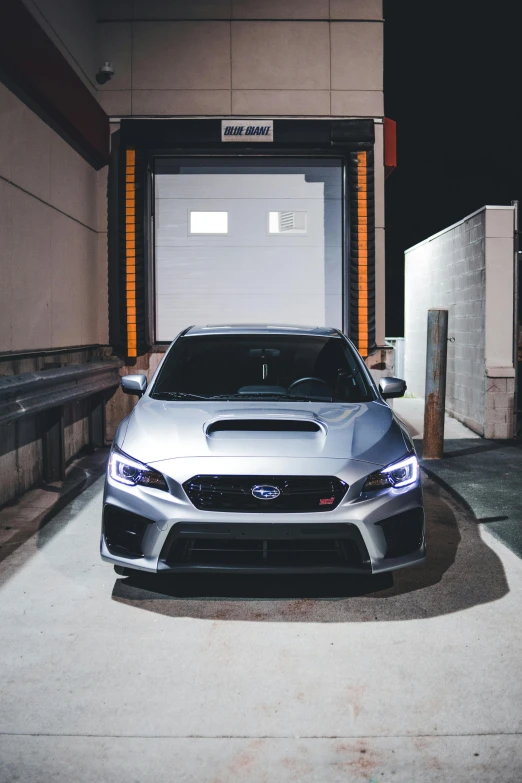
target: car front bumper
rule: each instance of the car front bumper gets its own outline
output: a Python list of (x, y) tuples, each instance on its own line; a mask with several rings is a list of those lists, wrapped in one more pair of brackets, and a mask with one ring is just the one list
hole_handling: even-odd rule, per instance
[[(235, 513), (198, 510), (187, 498), (179, 482), (169, 481), (171, 492), (137, 486), (125, 486), (107, 476), (104, 499), (104, 517), (101, 541), (101, 558), (113, 564), (142, 571), (158, 573), (181, 573), (197, 571), (224, 571), (242, 573), (381, 573), (421, 563), (425, 559), (424, 514), (420, 481), (411, 487), (383, 491), (376, 495), (363, 497), (360, 493), (364, 478), (352, 482), (344, 499), (335, 510), (317, 513)], [(332, 473), (325, 464), (325, 475), (337, 475), (344, 480), (343, 472)]]

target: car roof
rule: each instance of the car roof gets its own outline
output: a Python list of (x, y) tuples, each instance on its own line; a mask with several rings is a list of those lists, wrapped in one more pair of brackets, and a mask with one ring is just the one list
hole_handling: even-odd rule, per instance
[(334, 328), (322, 326), (322, 327), (291, 325), (253, 324), (233, 324), (229, 325), (224, 324), (220, 325), (193, 326), (184, 332), (185, 336), (237, 334), (276, 334), (280, 335), (285, 334), (336, 337), (340, 337), (340, 331)]

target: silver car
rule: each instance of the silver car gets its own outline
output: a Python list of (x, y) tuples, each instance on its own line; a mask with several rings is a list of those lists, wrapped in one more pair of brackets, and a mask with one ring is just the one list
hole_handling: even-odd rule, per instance
[(128, 375), (121, 380), (124, 392), (141, 397), (131, 414), (120, 423), (112, 448), (105, 485), (101, 547), (102, 558), (114, 564), (118, 573), (127, 574), (132, 569), (155, 573), (223, 570), (244, 573), (382, 573), (421, 562), (425, 559), (424, 514), (418, 462), (410, 436), (385, 399), (404, 395), (406, 383), (396, 378), (382, 378), (377, 388), (353, 344), (336, 329), (286, 326), (210, 326), (185, 329), (171, 344), (149, 385), (144, 375)]

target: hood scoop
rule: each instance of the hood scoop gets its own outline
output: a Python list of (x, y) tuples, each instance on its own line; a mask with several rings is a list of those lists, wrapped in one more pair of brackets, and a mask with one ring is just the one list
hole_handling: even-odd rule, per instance
[(238, 411), (233, 413), (220, 414), (207, 421), (203, 428), (209, 453), (225, 456), (246, 456), (250, 455), (265, 456), (293, 456), (305, 453), (315, 456), (321, 453), (326, 444), (327, 426), (317, 417), (299, 412)]
[(219, 436), (220, 434), (231, 433), (321, 433), (325, 431), (316, 421), (300, 419), (265, 418), (253, 419), (254, 418), (240, 419), (233, 419), (220, 419), (216, 421), (210, 422), (206, 428), (206, 433), (207, 437)]

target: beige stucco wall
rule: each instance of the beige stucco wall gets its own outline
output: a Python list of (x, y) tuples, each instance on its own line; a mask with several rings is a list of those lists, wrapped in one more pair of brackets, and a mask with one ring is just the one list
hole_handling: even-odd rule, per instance
[[(98, 61), (112, 61), (115, 71), (114, 77), (97, 91), (100, 102), (110, 116), (212, 116), (383, 117), (383, 21), (381, 0), (215, 0), (137, 0), (132, 4), (105, 0), (99, 5), (98, 26)], [(375, 165), (376, 250), (376, 339), (378, 346), (385, 343), (384, 205), (383, 125), (376, 122)]]
[[(213, 116), (228, 115), (322, 117), (381, 117), (383, 113), (383, 47), (382, 0), (136, 0), (125, 2), (118, 0), (23, 0), (110, 116)], [(2, 86), (0, 129), (0, 194), (3, 205), (0, 230), (6, 242), (2, 263), (9, 266), (9, 282), (1, 293), (0, 351), (107, 341), (107, 299), (106, 172), (95, 173), (74, 151)], [(384, 169), (382, 163), (382, 125), (376, 124), (375, 160), (377, 344), (384, 344)], [(116, 75), (105, 85), (97, 85), (94, 74), (105, 59), (113, 62)], [(22, 271), (19, 267), (21, 254), (26, 260)]]
[[(104, 197), (104, 172), (97, 173), (60, 137), (4, 86), (0, 84), (0, 271), (2, 278), (0, 289), (0, 351), (17, 351), (108, 342), (107, 309), (106, 232)], [(98, 215), (97, 198), (98, 188), (100, 209)]]
[(98, 61), (113, 61), (115, 77), (99, 88), (99, 99), (108, 114), (116, 116), (141, 115), (174, 116), (178, 115), (363, 116), (383, 116), (383, 33), (381, 0), (240, 0), (137, 0), (133, 4), (106, 0), (99, 5), (98, 26)]

